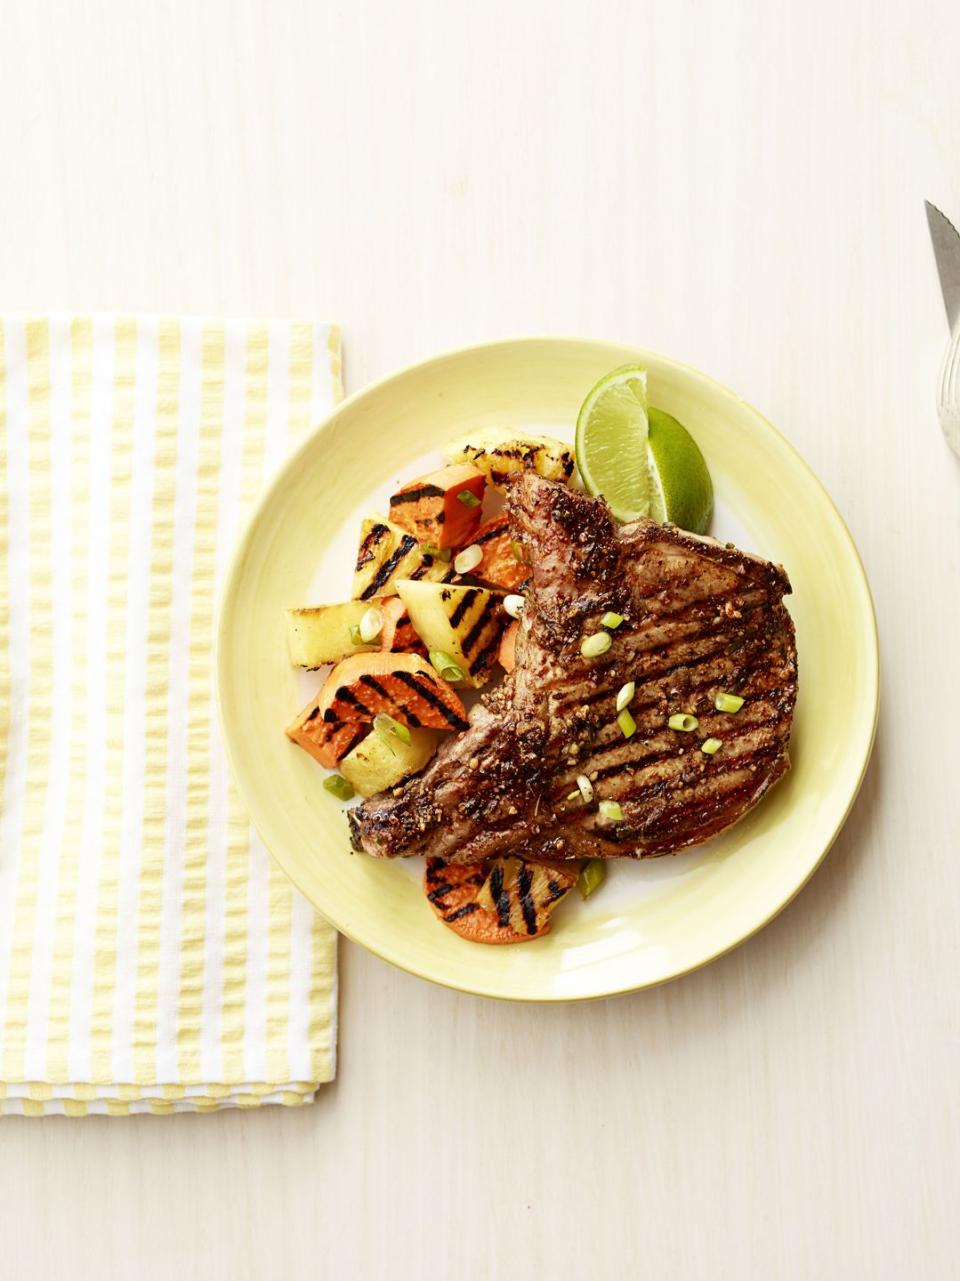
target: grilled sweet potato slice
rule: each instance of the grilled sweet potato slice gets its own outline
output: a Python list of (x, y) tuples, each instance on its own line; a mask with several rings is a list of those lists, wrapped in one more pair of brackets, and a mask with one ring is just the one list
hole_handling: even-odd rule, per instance
[(514, 671), (516, 646), (519, 629), (519, 621), (515, 620), (507, 628), (502, 635), (498, 651), (498, 662), (508, 673)]
[(330, 769), (336, 768), (341, 759), (361, 743), (370, 730), (370, 725), (358, 722), (345, 723), (334, 720), (328, 721), (322, 717), (319, 695), (310, 703), (286, 729), (287, 736), (301, 747), (324, 767)]
[(406, 604), (399, 596), (392, 596), (376, 602), (383, 615), (383, 629), (380, 635), (380, 651), (405, 652), (426, 654), (426, 649), (413, 626)]
[(440, 678), (431, 666), (417, 654), (375, 653), (351, 656), (334, 667), (322, 688), (319, 700), (319, 713), (325, 720), (335, 722), (371, 722), (378, 713), (385, 713), (406, 726), (415, 728), (462, 729), (468, 727), (464, 706), (452, 687)]
[(484, 559), (471, 571), (474, 576), (482, 581), (509, 591), (515, 591), (530, 577), (530, 568), (519, 560), (514, 550), (514, 541), (511, 536), (508, 518), (504, 512), (481, 524), (471, 542), (480, 546)]
[[(505, 879), (499, 859), (492, 863), (450, 864), (439, 858), (428, 858), (423, 888), (431, 906), (442, 922), (467, 941), (491, 944), (506, 944), (530, 941), (550, 931), (550, 909), (576, 884), (576, 870), (543, 864), (521, 863), (509, 887), (504, 887)], [(543, 891), (535, 902), (530, 896), (532, 887), (542, 879)], [(484, 891), (492, 880), (499, 896), (494, 903)], [(483, 897), (493, 906), (484, 906)]]
[(442, 549), (459, 547), (469, 542), (480, 524), (485, 482), (482, 472), (468, 463), (455, 463), (422, 477), (404, 487), (390, 499), (390, 520), (411, 534), (421, 543)]

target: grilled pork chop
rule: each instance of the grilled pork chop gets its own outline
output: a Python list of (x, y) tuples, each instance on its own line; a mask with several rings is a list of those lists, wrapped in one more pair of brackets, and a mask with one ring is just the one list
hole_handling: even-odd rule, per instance
[[(798, 686), (794, 628), (781, 598), (791, 590), (784, 569), (731, 547), (644, 519), (619, 528), (604, 502), (528, 472), (511, 482), (506, 503), (512, 529), (532, 561), (532, 579), (517, 641), (515, 671), (471, 712), (471, 729), (446, 741), (427, 770), (391, 793), (372, 797), (349, 814), (354, 846), (380, 858), (424, 854), (462, 864), (511, 855), (543, 859), (661, 855), (704, 842), (744, 816), (789, 767), (787, 750)], [(606, 610), (624, 616), (608, 651), (591, 659), (580, 654), (582, 638), (599, 630)], [(637, 731), (626, 739), (617, 720), (617, 692), (630, 680), (637, 685), (630, 707)], [(719, 691), (740, 694), (745, 702), (736, 715), (716, 712), (713, 701)], [(668, 728), (672, 713), (692, 713), (700, 722), (693, 733)], [(597, 809), (599, 800), (619, 801), (623, 818), (606, 818)], [(700, 750), (708, 736), (723, 742), (715, 756)], [(585, 801), (576, 780), (586, 774), (594, 795)]]

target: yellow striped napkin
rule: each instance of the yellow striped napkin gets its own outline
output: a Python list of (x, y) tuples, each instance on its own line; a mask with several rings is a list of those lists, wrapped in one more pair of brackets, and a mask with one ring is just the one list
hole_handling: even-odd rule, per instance
[(336, 946), (334, 933), (287, 881), (252, 832), (228, 775), (215, 703), (213, 649), (216, 596), (245, 509), (285, 450), (341, 396), (338, 330), (321, 324), (133, 317), (9, 318), (0, 320), (0, 1109), (30, 1114), (194, 1110), (308, 1101), (335, 1069)]

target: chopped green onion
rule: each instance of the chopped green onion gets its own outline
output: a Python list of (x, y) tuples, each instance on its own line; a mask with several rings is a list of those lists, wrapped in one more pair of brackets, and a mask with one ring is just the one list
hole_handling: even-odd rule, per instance
[(598, 657), (610, 649), (612, 642), (609, 632), (603, 631), (586, 636), (581, 643), (580, 650), (581, 654), (586, 657)]
[(577, 887), (583, 899), (588, 898), (606, 879), (606, 867), (605, 860), (599, 859), (592, 859), (584, 863), (578, 878)]
[(609, 800), (602, 800), (599, 804), (598, 809), (601, 818), (611, 821), (622, 821), (624, 816), (622, 809), (618, 802)]
[(438, 559), (444, 562), (449, 562), (453, 551), (449, 548), (442, 549), (433, 544), (423, 544), (421, 550), (424, 555), (433, 559)]
[(620, 626), (624, 621), (624, 616), (612, 611), (607, 611), (601, 618), (600, 622), (603, 627), (614, 630)]
[(480, 506), (480, 500), (472, 491), (464, 489), (457, 494), (457, 499), (465, 506), (472, 509)]
[(736, 713), (741, 709), (745, 701), (743, 697), (725, 692), (721, 692), (716, 695), (714, 705), (717, 711), (728, 713)]
[(510, 542), (511, 549), (516, 560), (523, 564), (530, 564), (529, 559), (521, 542), (515, 539), (511, 539)]
[(429, 657), (431, 664), (443, 679), (449, 682), (459, 681), (465, 679), (465, 673), (452, 656), (441, 650), (430, 650)]
[(619, 714), (617, 720), (619, 726), (625, 738), (630, 738), (635, 733), (637, 726), (635, 721), (628, 709), (624, 708)]
[(636, 691), (636, 686), (634, 681), (630, 681), (623, 685), (617, 695), (616, 706), (618, 712), (623, 711), (630, 703), (633, 699)]
[(712, 755), (718, 752), (722, 746), (722, 740), (714, 737), (710, 737), (701, 744), (701, 752)]
[(566, 795), (566, 801), (578, 800), (582, 799), (580, 790), (576, 789)]
[(690, 714), (682, 713), (677, 713), (670, 716), (668, 723), (669, 727), (674, 730), (684, 732), (691, 732), (697, 728), (699, 724), (698, 718)]
[(382, 631), (384, 623), (383, 615), (380, 609), (371, 606), (362, 616), (358, 628), (361, 641), (365, 643), (370, 643), (376, 639)]
[(325, 778), (323, 782), (324, 789), (340, 800), (346, 802), (353, 798), (355, 793), (352, 784), (340, 774), (334, 773)]
[(374, 717), (373, 728), (389, 743), (389, 736), (395, 737), (405, 744), (410, 745), (412, 741), (409, 728), (385, 713), (379, 713)]
[(583, 800), (588, 803), (592, 801), (594, 796), (594, 789), (590, 780), (586, 774), (581, 774), (577, 776), (578, 793), (582, 796)]
[(483, 558), (483, 549), (477, 544), (472, 544), (460, 552), (454, 560), (454, 568), (458, 574), (465, 574), (470, 572), (480, 564)]
[(351, 640), (354, 645), (359, 645), (363, 643), (360, 631), (359, 624), (354, 623), (349, 625), (349, 633)]
[(525, 606), (525, 599), (522, 595), (516, 594), (509, 594), (504, 597), (503, 606), (508, 615), (516, 619), (519, 617)]

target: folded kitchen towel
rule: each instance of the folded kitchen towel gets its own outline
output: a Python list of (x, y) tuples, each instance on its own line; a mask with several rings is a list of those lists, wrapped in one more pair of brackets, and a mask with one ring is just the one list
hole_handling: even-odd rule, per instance
[(307, 1101), (336, 1068), (336, 942), (333, 930), (290, 885), (251, 830), (227, 771), (216, 706), (213, 647), (217, 594), (243, 514), (282, 453), (341, 396), (338, 329), (313, 323), (119, 317), (9, 317), (0, 319), (0, 1110), (27, 1114), (197, 1110)]

